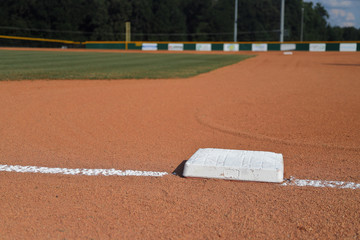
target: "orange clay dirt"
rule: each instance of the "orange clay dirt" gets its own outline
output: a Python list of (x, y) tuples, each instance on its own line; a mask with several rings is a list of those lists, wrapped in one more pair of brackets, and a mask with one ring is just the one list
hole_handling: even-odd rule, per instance
[(278, 184), (228, 181), (211, 179), (186, 179), (170, 174), (198, 149), (207, 147), (278, 152), (284, 154), (285, 178), (293, 176), (299, 179), (334, 180), (360, 183), (360, 53), (346, 53), (332, 52), (322, 53), (296, 52), (290, 57), (278, 52), (269, 52), (218, 70), (187, 79), (78, 81), (22, 81), (0, 82), (0, 164), (73, 168), (110, 168), (169, 172), (167, 176), (157, 178), (151, 177), (79, 176), (26, 173), (0, 172), (0, 239), (242, 239), (360, 239), (360, 190), (286, 186)]

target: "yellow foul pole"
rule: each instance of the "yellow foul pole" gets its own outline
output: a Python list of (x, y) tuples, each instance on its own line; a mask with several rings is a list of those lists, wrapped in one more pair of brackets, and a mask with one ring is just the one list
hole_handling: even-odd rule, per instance
[(126, 22), (126, 40), (125, 38), (126, 44), (126, 50), (128, 50), (128, 42), (132, 41), (131, 40), (131, 22)]

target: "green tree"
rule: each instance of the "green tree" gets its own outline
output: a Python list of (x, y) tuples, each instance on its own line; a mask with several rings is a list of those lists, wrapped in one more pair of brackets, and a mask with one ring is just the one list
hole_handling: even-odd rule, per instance
[(239, 35), (238, 37), (239, 41), (275, 41), (279, 39), (280, 19), (280, 1), (266, 0), (260, 0), (256, 1), (248, 0), (239, 1), (239, 16), (238, 25)]
[(305, 11), (304, 16), (304, 40), (307, 41), (322, 41), (327, 40), (327, 30), (328, 25), (327, 20), (329, 16), (327, 12), (324, 7), (320, 4), (318, 2), (314, 7), (312, 2), (308, 2), (310, 3), (304, 3), (304, 7)]
[(129, 0), (109, 0), (108, 11), (109, 16), (108, 21), (109, 27), (110, 27), (113, 34), (112, 39), (113, 40), (114, 40), (121, 41), (119, 40), (125, 41), (125, 22), (130, 21), (131, 21), (132, 7), (131, 1)]
[(152, 21), (153, 17), (152, 8), (152, 1), (144, 0), (132, 0), (131, 3), (132, 12), (130, 18), (132, 26), (132, 35), (133, 40), (140, 40), (145, 41), (150, 40), (150, 35), (148, 35), (152, 33)]
[[(176, 34), (183, 33), (186, 31), (185, 22), (185, 17), (179, 8), (179, 0), (157, 0), (159, 1), (154, 1), (152, 10), (153, 14), (152, 27), (153, 32), (156, 33), (162, 34), (157, 37), (158, 40), (166, 41), (173, 40), (186, 40), (185, 36), (180, 36)], [(154, 39), (154, 37), (151, 38)]]
[[(132, 40), (139, 41), (233, 41), (234, 13), (234, 0), (75, 0), (50, 0), (46, 1), (40, 0), (0, 0), (0, 34), (7, 35), (62, 39), (78, 41), (95, 40), (125, 40), (125, 22), (130, 20), (132, 27)], [(300, 39), (301, 14), (301, 8), (304, 7), (304, 41), (325, 41), (360, 40), (360, 29), (349, 27), (343, 28), (330, 26), (327, 21), (329, 16), (325, 8), (320, 4), (298, 0), (287, 0), (285, 12), (285, 41), (296, 41)], [(238, 19), (238, 41), (279, 41), (281, 0), (239, 0)], [(17, 40), (7, 40), (9, 42), (22, 42)], [(0, 39), (1, 45), (5, 40)]]
[(347, 27), (343, 28), (343, 39), (348, 40), (359, 40), (360, 38), (360, 33), (359, 29), (357, 29), (353, 27)]
[(300, 40), (301, 30), (301, 14), (302, 2), (300, 1), (286, 1), (286, 5), (285, 12), (286, 12), (285, 17), (285, 28), (288, 34), (284, 37), (285, 42), (286, 41), (298, 41)]
[(211, 41), (233, 41), (233, 35), (232, 33), (234, 29), (234, 0), (223, 0), (214, 2), (211, 8), (211, 11), (208, 11), (208, 15), (206, 16), (208, 24), (207, 31), (212, 35), (208, 35)]
[(209, 11), (211, 11), (212, 1), (208, 0), (183, 0), (180, 6), (185, 15), (186, 31), (188, 35), (188, 41), (203, 41), (208, 39), (207, 34), (203, 35), (203, 33), (209, 32), (209, 25), (208, 21)]

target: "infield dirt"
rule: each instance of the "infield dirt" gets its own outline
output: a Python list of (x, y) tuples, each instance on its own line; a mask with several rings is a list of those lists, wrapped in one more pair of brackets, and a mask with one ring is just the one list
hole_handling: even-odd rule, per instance
[[(288, 57), (279, 52), (270, 52), (218, 70), (187, 79), (134, 80), (70, 80), (0, 82), (0, 164), (74, 168), (108, 168), (171, 172), (199, 148), (221, 148), (278, 152), (284, 155), (285, 177), (293, 176), (303, 179), (350, 181), (360, 183), (360, 53), (320, 53), (298, 52)], [(278, 184), (227, 181), (210, 179), (186, 179), (171, 174), (161, 178), (143, 177), (99, 177), (9, 173), (0, 172), (0, 239), (219, 239), (295, 239), (360, 239), (360, 190), (282, 186)]]

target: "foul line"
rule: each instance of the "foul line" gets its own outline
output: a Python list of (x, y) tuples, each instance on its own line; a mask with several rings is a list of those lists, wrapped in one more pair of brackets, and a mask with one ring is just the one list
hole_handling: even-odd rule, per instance
[(295, 177), (290, 177), (290, 179), (285, 179), (285, 182), (280, 185), (284, 186), (288, 186), (307, 187), (313, 187), (328, 188), (349, 189), (360, 189), (360, 183), (349, 182), (339, 181), (335, 181), (317, 180), (297, 179), (293, 178)]
[[(166, 172), (144, 171), (132, 170), (128, 170), (104, 169), (83, 169), (55, 168), (43, 167), (31, 166), (9, 165), (0, 165), (0, 172), (7, 172), (30, 173), (57, 174), (70, 175), (75, 175), (98, 176), (100, 175), (105, 176), (133, 176), (156, 177), (161, 177), (169, 174)], [(291, 176), (290, 179), (285, 179), (281, 186), (311, 187), (329, 188), (346, 189), (360, 189), (360, 183), (340, 181), (313, 180), (303, 179), (297, 179)]]
[(10, 172), (29, 173), (36, 173), (53, 174), (76, 175), (96, 176), (100, 175), (107, 176), (144, 176), (157, 177), (161, 177), (168, 174), (167, 172), (141, 171), (133, 170), (125, 170), (125, 171), (113, 169), (79, 169), (57, 168), (40, 167), (34, 166), (30, 166), (8, 165), (0, 165), (0, 171)]

